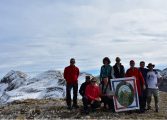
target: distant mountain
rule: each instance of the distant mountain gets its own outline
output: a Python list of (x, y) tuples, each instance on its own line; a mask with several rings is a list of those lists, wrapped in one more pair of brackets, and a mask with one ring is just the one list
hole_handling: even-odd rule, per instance
[[(15, 89), (22, 85), (28, 78), (28, 75), (22, 72), (18, 71), (12, 71), (14, 70), (11, 71), (3, 77), (3, 78), (0, 82), (1, 84), (6, 86), (5, 90), (8, 91)], [(0, 87), (3, 88), (5, 87)]]
[(159, 87), (160, 90), (163, 91), (167, 92), (167, 68), (163, 70), (162, 69), (161, 74), (163, 78), (163, 81), (161, 83)]
[(159, 69), (154, 69), (158, 72), (161, 73), (163, 71)]
[(164, 79), (167, 79), (167, 68), (165, 69), (161, 72), (161, 76), (162, 75)]
[[(0, 104), (3, 104), (17, 100), (34, 99), (40, 99), (59, 98), (65, 98), (66, 91), (65, 89), (65, 85), (66, 83), (63, 77), (63, 73), (61, 71), (51, 70), (44, 72), (32, 78), (28, 75), (25, 73), (20, 71), (16, 71), (12, 70), (3, 77), (0, 81)], [(167, 91), (167, 69), (165, 69), (162, 71), (158, 70), (158, 72), (160, 72), (164, 79), (160, 87), (163, 91)], [(78, 82), (79, 86), (84, 82), (85, 82), (85, 76), (90, 75), (88, 76), (93, 76), (90, 74), (85, 72), (81, 72), (78, 79), (79, 83)], [(99, 76), (96, 76), (97, 79), (99, 79)], [(78, 97), (81, 98), (81, 96)]]
[[(2, 104), (14, 101), (15, 100), (35, 99), (39, 99), (58, 98), (64, 98), (65, 96), (65, 83), (66, 83), (63, 77), (63, 73), (61, 71), (51, 70), (44, 72), (40, 74), (33, 78), (31, 78), (26, 74), (20, 71), (16, 71), (12, 70), (3, 77), (0, 82), (0, 103)], [(79, 80), (79, 87), (85, 80), (85, 76), (91, 74), (86, 73), (82, 72), (84, 73), (80, 73)]]

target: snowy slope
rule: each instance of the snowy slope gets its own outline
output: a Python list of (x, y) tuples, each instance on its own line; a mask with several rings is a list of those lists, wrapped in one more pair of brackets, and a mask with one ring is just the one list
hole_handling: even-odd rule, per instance
[(55, 98), (59, 98), (59, 97), (63, 98), (65, 95), (65, 89), (63, 76), (61, 72), (59, 71), (50, 70), (38, 75), (35, 77), (31, 79), (25, 74), (21, 72), (15, 71), (11, 71), (2, 79), (0, 84), (1, 88), (0, 90), (1, 92), (1, 96), (0, 101), (1, 103), (5, 103), (10, 102), (15, 100), (30, 99), (36, 99)]
[[(14, 101), (15, 100), (34, 99), (39, 99), (58, 98), (64, 98), (65, 96), (65, 81), (63, 77), (63, 75), (60, 71), (50, 70), (40, 74), (33, 78), (31, 78), (26, 74), (22, 72), (18, 71), (11, 71), (1, 80), (0, 85), (0, 103), (2, 104)], [(79, 87), (85, 80), (85, 76), (90, 74), (84, 73), (80, 73), (79, 80), (78, 78), (79, 83)]]
[(28, 75), (24, 73), (19, 71), (15, 71), (11, 70), (8, 74), (4, 76), (4, 77), (0, 82), (2, 86), (1, 87), (1, 88), (6, 90), (7, 91), (11, 91), (9, 90), (15, 89), (19, 87), (23, 84), (24, 84), (24, 82), (28, 79)]
[(80, 86), (84, 81), (85, 83), (85, 77), (88, 75), (92, 77), (92, 75), (84, 72), (80, 73), (78, 80), (78, 85)]

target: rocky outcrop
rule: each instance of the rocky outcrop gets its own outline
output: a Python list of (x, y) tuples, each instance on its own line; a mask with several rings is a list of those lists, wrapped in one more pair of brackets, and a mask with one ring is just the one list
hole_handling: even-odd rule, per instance
[(57, 98), (63, 98), (65, 95), (65, 81), (61, 72), (60, 71), (52, 70), (47, 71), (40, 74), (33, 78), (28, 77), (28, 75), (20, 71), (13, 71), (13, 70), (4, 76), (0, 83), (0, 93), (1, 97), (0, 98), (0, 103), (2, 104), (10, 102), (17, 100), (34, 99), (38, 99)]
[[(3, 104), (11, 102), (17, 100), (36, 99), (41, 99), (60, 98), (65, 98), (65, 84), (66, 84), (65, 80), (61, 71), (51, 70), (44, 72), (32, 78), (31, 78), (26, 74), (20, 71), (15, 71), (11, 70), (7, 75), (6, 74), (0, 82), (0, 103)], [(91, 74), (84, 73), (80, 73), (79, 80), (79, 87), (85, 80), (85, 76)]]
[(28, 78), (28, 75), (20, 71), (16, 71), (12, 70), (4, 76), (0, 83), (3, 84), (7, 84), (8, 85), (6, 89), (4, 90), (6, 91), (10, 91), (14, 89), (16, 89), (22, 85)]

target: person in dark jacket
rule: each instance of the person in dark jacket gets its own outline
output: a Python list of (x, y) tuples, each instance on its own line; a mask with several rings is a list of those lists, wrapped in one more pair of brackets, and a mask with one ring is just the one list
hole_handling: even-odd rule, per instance
[(125, 71), (124, 66), (120, 63), (121, 59), (118, 57), (116, 57), (116, 63), (113, 67), (114, 71), (114, 74), (115, 78), (121, 78), (125, 77)]
[[(144, 109), (145, 110), (146, 110), (147, 96), (147, 91), (148, 87), (146, 79), (147, 79), (148, 68), (147, 70), (145, 67), (145, 63), (146, 62), (142, 61), (141, 60), (139, 69), (142, 74), (143, 77), (145, 82), (146, 89), (145, 90), (141, 89), (144, 90), (142, 92), (143, 100), (142, 105)], [(142, 86), (141, 85), (141, 87), (142, 87)]]
[[(78, 67), (75, 66), (75, 59), (73, 58), (71, 58), (70, 62), (70, 66), (66, 67), (64, 71), (64, 77), (66, 81), (66, 100), (69, 111), (70, 109), (71, 111), (72, 107), (74, 108), (78, 108), (77, 101), (78, 85), (79, 70)], [(71, 89), (73, 89), (73, 106), (71, 106)]]
[(83, 83), (82, 84), (80, 88), (79, 92), (82, 97), (82, 99), (85, 95), (85, 91), (88, 84), (89, 86), (90, 82), (90, 76), (86, 76), (85, 79), (87, 80)]

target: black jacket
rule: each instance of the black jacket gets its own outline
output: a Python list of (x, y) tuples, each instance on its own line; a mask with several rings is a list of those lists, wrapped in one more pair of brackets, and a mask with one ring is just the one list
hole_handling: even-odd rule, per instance
[(85, 95), (85, 91), (88, 84), (89, 85), (91, 83), (84, 82), (83, 84), (82, 82), (81, 88), (80, 86), (79, 92), (82, 97)]
[[(143, 68), (140, 67), (139, 70), (141, 72), (145, 82), (146, 88), (148, 88), (147, 81), (146, 82), (148, 70), (149, 69)], [(141, 86), (142, 87), (143, 87), (142, 83)]]
[(114, 71), (114, 74), (115, 78), (121, 78), (125, 77), (125, 70), (123, 65), (120, 65), (120, 72), (117, 66), (117, 65), (116, 63), (113, 67)]
[(148, 71), (148, 69), (144, 68), (142, 68), (140, 67), (139, 69), (142, 74), (145, 81), (146, 84), (147, 75)]

